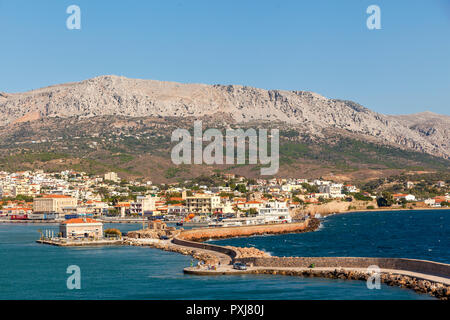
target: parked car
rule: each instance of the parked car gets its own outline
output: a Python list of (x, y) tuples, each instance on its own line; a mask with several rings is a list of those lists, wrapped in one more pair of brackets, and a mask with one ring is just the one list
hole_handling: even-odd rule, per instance
[(247, 270), (247, 268), (246, 264), (242, 263), (241, 263), (237, 262), (239, 263), (234, 263), (233, 265), (233, 269), (242, 270)]

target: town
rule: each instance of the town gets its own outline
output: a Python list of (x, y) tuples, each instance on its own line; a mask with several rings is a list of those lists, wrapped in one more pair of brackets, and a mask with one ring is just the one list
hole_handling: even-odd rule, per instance
[[(138, 222), (146, 220), (160, 220), (187, 227), (222, 227), (282, 223), (304, 220), (308, 216), (317, 216), (355, 210), (431, 208), (448, 207), (450, 198), (446, 181), (439, 181), (433, 186), (434, 190), (440, 190), (440, 195), (426, 198), (418, 198), (412, 193), (392, 193), (386, 192), (370, 193), (352, 184), (337, 183), (329, 180), (285, 179), (278, 178), (268, 179), (250, 179), (230, 173), (218, 173), (210, 177), (201, 177), (180, 183), (153, 185), (151, 181), (128, 181), (121, 179), (116, 172), (108, 172), (101, 176), (68, 170), (55, 173), (47, 173), (40, 170), (9, 173), (0, 171), (0, 188), (1, 202), (0, 221), (7, 222), (59, 222), (70, 219), (83, 218), (95, 218), (105, 222)], [(403, 190), (415, 190), (414, 186), (424, 182), (406, 181)]]

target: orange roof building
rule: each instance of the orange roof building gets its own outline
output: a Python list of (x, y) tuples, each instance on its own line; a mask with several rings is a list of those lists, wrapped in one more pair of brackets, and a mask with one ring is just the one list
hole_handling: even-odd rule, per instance
[(103, 237), (103, 224), (96, 220), (89, 218), (75, 218), (64, 221), (60, 225), (59, 229), (61, 237), (74, 239), (85, 238), (92, 238), (99, 239)]

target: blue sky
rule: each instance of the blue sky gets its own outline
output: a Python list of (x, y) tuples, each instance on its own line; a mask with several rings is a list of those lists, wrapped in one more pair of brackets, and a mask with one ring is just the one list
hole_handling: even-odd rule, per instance
[[(176, 81), (187, 83), (239, 84), (269, 89), (302, 90), (314, 91), (327, 97), (352, 100), (376, 111), (389, 114), (413, 113), (427, 110), (450, 115), (450, 0), (388, 0), (303, 1), (225, 0), (158, 1), (48, 0), (0, 0), (0, 91), (18, 92), (60, 83), (78, 81), (104, 74), (113, 74), (136, 78)], [(366, 7), (376, 3), (381, 9), (381, 30), (368, 30), (366, 26)], [(67, 30), (66, 25), (66, 8), (74, 3), (81, 8), (81, 30)]]

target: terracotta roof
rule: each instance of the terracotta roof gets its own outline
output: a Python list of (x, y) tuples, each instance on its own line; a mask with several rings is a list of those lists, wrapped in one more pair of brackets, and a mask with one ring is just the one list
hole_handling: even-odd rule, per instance
[(63, 222), (61, 223), (64, 224), (70, 224), (87, 223), (99, 223), (99, 221), (89, 218), (73, 218), (75, 219), (70, 219)]
[(70, 196), (64, 195), (43, 195), (43, 198), (71, 198)]

